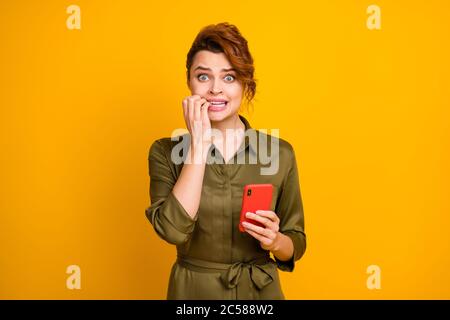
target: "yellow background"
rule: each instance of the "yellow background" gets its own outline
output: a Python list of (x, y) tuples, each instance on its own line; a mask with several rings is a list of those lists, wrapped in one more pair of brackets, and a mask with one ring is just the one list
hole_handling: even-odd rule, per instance
[[(1, 135), (0, 298), (19, 299), (164, 299), (170, 270), (175, 258), (175, 248), (159, 239), (143, 212), (149, 204), (148, 150), (152, 142), (184, 126), (181, 101), (188, 93), (185, 77), (185, 56), (195, 36), (203, 25), (225, 21), (236, 24), (248, 41), (254, 58), (258, 83), (254, 112), (247, 117), (254, 128), (280, 128), (280, 136), (293, 144), (297, 156), (305, 213), (308, 247), (305, 255), (297, 264), (294, 273), (281, 273), (283, 290), (288, 299), (450, 299), (450, 158), (449, 65), (450, 9), (448, 1), (225, 1), (0, 1), (0, 125)], [(81, 267), (81, 290), (66, 289), (66, 267), (73, 264)], [(382, 30), (368, 30), (366, 8), (372, 4), (380, 5)], [(73, 3), (81, 7), (81, 30), (68, 30), (66, 8)], [(366, 268), (373, 263), (381, 268), (381, 290), (368, 290)]]

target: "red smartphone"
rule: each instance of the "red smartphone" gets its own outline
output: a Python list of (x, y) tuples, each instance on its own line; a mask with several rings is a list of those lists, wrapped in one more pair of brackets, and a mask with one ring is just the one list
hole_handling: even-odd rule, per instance
[(240, 218), (239, 229), (241, 232), (245, 232), (242, 222), (246, 222), (254, 224), (258, 226), (265, 227), (260, 222), (250, 219), (245, 216), (247, 212), (251, 212), (256, 213), (257, 210), (270, 210), (272, 201), (273, 185), (271, 184), (249, 184), (244, 186), (242, 205)]

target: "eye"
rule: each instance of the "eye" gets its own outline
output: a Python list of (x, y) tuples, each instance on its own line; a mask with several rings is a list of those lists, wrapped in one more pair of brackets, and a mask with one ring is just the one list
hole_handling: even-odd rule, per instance
[(235, 79), (234, 75), (229, 74), (225, 76), (225, 80), (229, 82), (233, 81)]
[(206, 74), (200, 74), (196, 77), (201, 81), (206, 81), (208, 77)]

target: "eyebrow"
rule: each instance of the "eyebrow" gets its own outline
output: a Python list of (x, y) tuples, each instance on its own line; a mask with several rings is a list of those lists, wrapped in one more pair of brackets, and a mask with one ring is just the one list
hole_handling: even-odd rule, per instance
[[(194, 70), (195, 71), (199, 69), (201, 70), (205, 70), (212, 71), (212, 69), (205, 67), (201, 66), (197, 66)], [(225, 68), (221, 70), (222, 72), (235, 71), (235, 69), (233, 68)]]

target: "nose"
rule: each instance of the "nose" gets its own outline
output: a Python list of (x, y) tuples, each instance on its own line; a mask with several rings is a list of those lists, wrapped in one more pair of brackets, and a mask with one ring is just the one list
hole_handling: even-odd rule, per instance
[(217, 81), (214, 81), (210, 89), (210, 93), (213, 94), (218, 94), (222, 92), (222, 90), (218, 85)]

